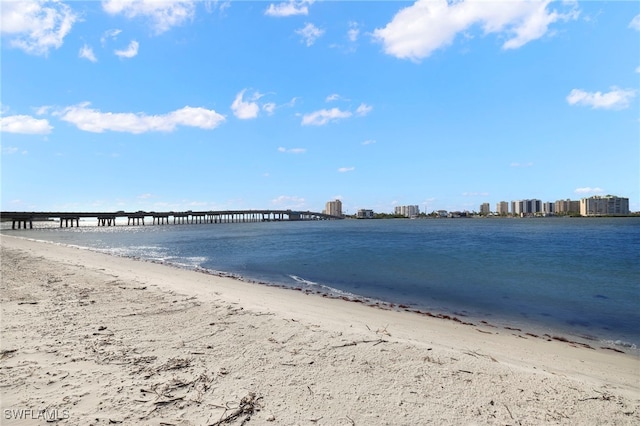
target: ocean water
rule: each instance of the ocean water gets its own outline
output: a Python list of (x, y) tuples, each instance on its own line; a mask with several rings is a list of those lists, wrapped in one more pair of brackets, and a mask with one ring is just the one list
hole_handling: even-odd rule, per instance
[(182, 267), (235, 274), (249, 280), (407, 306), (411, 309), (456, 316), (466, 321), (482, 321), (538, 333), (586, 338), (637, 352), (640, 345), (640, 218), (537, 218), (533, 219), (461, 219), (361, 220), (97, 227), (92, 222), (82, 222), (79, 228), (51, 228), (28, 230), (3, 230), (7, 234), (90, 248), (111, 254), (173, 264)]

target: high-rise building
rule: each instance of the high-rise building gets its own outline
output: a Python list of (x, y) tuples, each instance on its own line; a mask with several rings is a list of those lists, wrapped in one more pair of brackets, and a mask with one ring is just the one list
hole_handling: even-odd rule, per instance
[(629, 198), (623, 198), (611, 195), (606, 196), (595, 196), (588, 198), (584, 198), (580, 200), (580, 215), (585, 216), (612, 215), (629, 215)]
[(546, 216), (551, 215), (553, 215), (555, 212), (555, 203), (549, 202), (544, 202), (542, 205), (542, 211)]
[(420, 214), (419, 207), (418, 205), (410, 205), (406, 206), (396, 206), (394, 210), (394, 214), (396, 215), (400, 215), (406, 217), (415, 217), (419, 215)]
[(509, 212), (509, 203), (505, 201), (501, 201), (496, 204), (496, 211), (498, 215), (507, 215)]
[(480, 207), (480, 214), (483, 215), (489, 215), (491, 212), (489, 203), (482, 203)]
[(516, 216), (533, 215), (542, 212), (542, 204), (541, 200), (535, 199), (528, 199), (526, 200), (512, 201), (512, 214)]
[(336, 199), (335, 201), (330, 201), (326, 203), (325, 214), (341, 217), (343, 216), (342, 211), (342, 204), (340, 200)]
[(580, 210), (580, 201), (573, 201), (569, 199), (565, 200), (557, 200), (554, 207), (555, 211), (554, 210), (555, 214), (559, 214), (578, 213)]

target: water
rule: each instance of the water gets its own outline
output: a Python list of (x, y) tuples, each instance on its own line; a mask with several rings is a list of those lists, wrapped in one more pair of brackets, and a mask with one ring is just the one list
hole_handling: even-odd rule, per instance
[(640, 341), (640, 218), (547, 218), (539, 219), (346, 220), (340, 221), (97, 227), (85, 223), (79, 228), (2, 231), (9, 234), (90, 248), (112, 254), (234, 274), (251, 280), (352, 297), (359, 297), (408, 306), (413, 309), (457, 316), (466, 320), (478, 320), (545, 333), (587, 337), (636, 351)]

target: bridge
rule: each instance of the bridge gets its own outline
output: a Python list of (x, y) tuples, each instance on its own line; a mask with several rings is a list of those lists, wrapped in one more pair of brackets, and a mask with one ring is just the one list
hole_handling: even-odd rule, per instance
[(278, 210), (226, 210), (222, 211), (148, 212), (143, 211), (131, 212), (120, 211), (114, 212), (0, 212), (0, 220), (5, 221), (12, 221), (12, 229), (33, 229), (33, 221), (59, 219), (60, 228), (79, 226), (80, 218), (95, 218), (98, 226), (115, 226), (117, 218), (127, 218), (127, 225), (145, 225), (145, 219), (154, 225), (177, 224), (258, 222), (283, 221), (337, 220), (343, 217), (308, 211)]

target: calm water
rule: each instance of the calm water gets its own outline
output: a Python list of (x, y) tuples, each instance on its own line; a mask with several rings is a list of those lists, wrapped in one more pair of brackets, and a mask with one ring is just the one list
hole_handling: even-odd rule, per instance
[(96, 249), (113, 254), (232, 273), (254, 280), (341, 294), (353, 295), (405, 305), (430, 312), (462, 315), (504, 325), (524, 327), (542, 332), (587, 336), (623, 346), (640, 346), (640, 218), (551, 218), (543, 219), (352, 220), (313, 222), (279, 222), (261, 223), (96, 227), (89, 221), (79, 228), (2, 231), (6, 233)]

